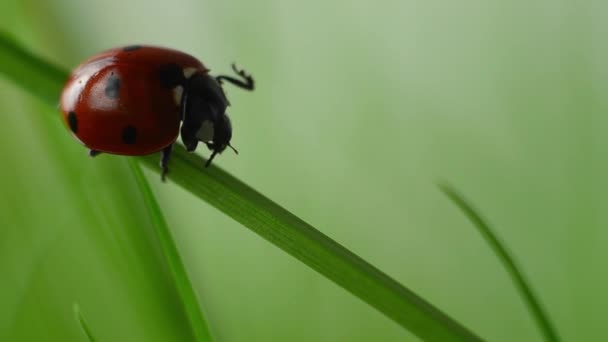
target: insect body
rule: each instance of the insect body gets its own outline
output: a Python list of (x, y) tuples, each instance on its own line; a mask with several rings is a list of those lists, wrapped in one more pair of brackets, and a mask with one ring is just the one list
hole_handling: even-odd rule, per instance
[(199, 142), (204, 143), (212, 152), (206, 164), (207, 167), (216, 155), (231, 146), (232, 129), (226, 110), (229, 103), (222, 88), (222, 82), (226, 81), (250, 91), (254, 88), (253, 79), (233, 65), (233, 69), (241, 79), (224, 76), (213, 77), (208, 74), (208, 69), (194, 57), (178, 51), (158, 47), (134, 45), (107, 51), (89, 58), (73, 71), (62, 92), (60, 105), (64, 121), (77, 139), (90, 149), (89, 155), (93, 156), (103, 153), (135, 156), (161, 152), (162, 179), (166, 176), (173, 145), (181, 131), (181, 139), (189, 152), (195, 151)]

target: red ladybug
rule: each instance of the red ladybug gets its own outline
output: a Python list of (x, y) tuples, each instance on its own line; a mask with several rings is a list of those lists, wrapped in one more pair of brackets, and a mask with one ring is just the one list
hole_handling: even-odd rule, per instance
[(159, 47), (134, 45), (114, 49), (95, 55), (84, 62), (73, 71), (62, 92), (60, 105), (64, 121), (77, 139), (90, 149), (89, 155), (94, 156), (103, 153), (134, 156), (162, 152), (160, 165), (162, 169), (161, 178), (165, 178), (173, 146), (181, 130), (181, 138), (188, 152), (194, 152), (199, 142), (203, 142), (213, 152), (206, 163), (207, 167), (216, 155), (229, 147), (236, 151), (230, 144), (232, 133), (230, 121), (225, 111), (229, 104), (221, 85), (224, 80), (247, 90), (253, 90), (254, 82), (250, 75), (232, 65), (233, 69), (242, 80), (226, 76), (211, 77), (206, 67), (194, 57), (178, 51)]

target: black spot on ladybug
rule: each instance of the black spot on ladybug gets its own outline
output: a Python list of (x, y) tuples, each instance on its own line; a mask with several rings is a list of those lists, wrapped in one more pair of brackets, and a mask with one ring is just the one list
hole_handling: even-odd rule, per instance
[(119, 97), (119, 93), (121, 82), (120, 78), (119, 78), (112, 73), (112, 74), (108, 79), (106, 84), (105, 93), (107, 97), (115, 99)]
[(76, 113), (72, 111), (71, 110), (68, 114), (67, 118), (69, 126), (71, 130), (74, 134), (76, 134), (78, 130), (78, 121), (76, 115)]
[(131, 145), (136, 143), (137, 133), (137, 131), (135, 127), (129, 125), (124, 128), (122, 134), (122, 139), (125, 144), (127, 144)]
[(128, 52), (134, 51), (140, 49), (141, 47), (141, 45), (129, 45), (131, 46), (127, 46), (123, 48), (123, 51)]
[(180, 66), (174, 63), (169, 63), (171, 64), (166, 64), (161, 66), (159, 70), (159, 75), (160, 81), (162, 86), (166, 88), (171, 89), (178, 85), (185, 83), (185, 78), (183, 74), (182, 70)]

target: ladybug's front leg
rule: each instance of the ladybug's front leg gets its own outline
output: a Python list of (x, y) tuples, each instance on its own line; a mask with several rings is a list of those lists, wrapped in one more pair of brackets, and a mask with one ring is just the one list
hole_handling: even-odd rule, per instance
[(173, 148), (173, 143), (162, 150), (161, 155), (160, 168), (161, 166), (161, 180), (164, 182), (166, 178), (167, 173), (169, 172), (168, 165), (168, 164), (170, 160)]
[(232, 84), (246, 90), (254, 90), (254, 81), (250, 74), (249, 76), (244, 70), (239, 70), (233, 62), (232, 68), (235, 73), (243, 79), (243, 80), (236, 79), (230, 76), (222, 75), (216, 77), (216, 79), (221, 86), (223, 81), (227, 81)]

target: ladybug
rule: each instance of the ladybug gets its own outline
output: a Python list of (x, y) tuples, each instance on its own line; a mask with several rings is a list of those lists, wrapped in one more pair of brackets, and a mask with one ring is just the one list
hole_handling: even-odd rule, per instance
[(165, 179), (174, 143), (179, 135), (188, 152), (194, 152), (199, 142), (204, 143), (212, 153), (204, 166), (209, 166), (214, 157), (228, 147), (238, 153), (230, 144), (232, 129), (229, 118), (225, 111), (229, 103), (222, 87), (224, 80), (246, 90), (254, 90), (254, 82), (251, 76), (231, 65), (239, 78), (222, 75), (214, 77), (209, 74), (209, 70), (199, 60), (185, 53), (170, 49), (151, 46), (133, 45), (114, 49), (92, 56), (73, 71), (61, 94), (60, 106), (63, 120), (74, 136), (89, 149), (89, 155), (93, 157), (101, 153), (136, 156), (161, 152), (161, 179)]

